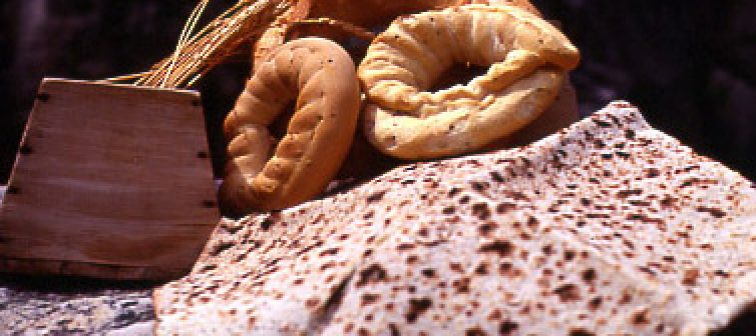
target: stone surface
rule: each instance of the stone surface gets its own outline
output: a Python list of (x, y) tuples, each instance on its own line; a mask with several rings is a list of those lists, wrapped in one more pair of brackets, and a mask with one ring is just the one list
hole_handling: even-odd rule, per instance
[(106, 336), (146, 336), (153, 335), (155, 325), (154, 321), (149, 321), (147, 322), (141, 322), (137, 323), (118, 329), (113, 330), (106, 333)]
[(151, 330), (145, 334), (146, 328), (154, 318), (151, 295), (151, 284), (117, 283), (86, 279), (62, 278), (34, 278), (3, 275), (0, 279), (0, 326), (4, 326), (0, 335), (50, 335), (73, 334), (105, 334), (112, 331), (115, 335), (126, 330), (128, 335), (150, 334)]
[(667, 135), (650, 127), (634, 107), (620, 101), (554, 135), (526, 147), (479, 155), (403, 166), (347, 191), (279, 212), (256, 214), (238, 221), (222, 221), (190, 275), (155, 290), (159, 334), (285, 334), (302, 332), (316, 334), (482, 334), (706, 334), (713, 331), (729, 331), (756, 318), (756, 192), (753, 183), (719, 163), (698, 155)]

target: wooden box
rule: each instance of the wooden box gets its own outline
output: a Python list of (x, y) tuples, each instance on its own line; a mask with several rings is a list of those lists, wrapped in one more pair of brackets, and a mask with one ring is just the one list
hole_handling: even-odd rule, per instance
[(177, 278), (188, 272), (219, 219), (203, 114), (199, 94), (195, 92), (55, 79), (44, 79), (33, 107), (0, 211), (0, 272), (72, 275), (112, 279), (159, 280)]

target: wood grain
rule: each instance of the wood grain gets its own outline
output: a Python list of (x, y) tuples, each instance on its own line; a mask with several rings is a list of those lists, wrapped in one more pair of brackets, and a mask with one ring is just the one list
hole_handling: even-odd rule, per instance
[(219, 218), (199, 94), (195, 92), (54, 79), (45, 79), (42, 84), (29, 120), (0, 213), (0, 271), (9, 272), (66, 274), (117, 279), (165, 279), (177, 277), (188, 271)]

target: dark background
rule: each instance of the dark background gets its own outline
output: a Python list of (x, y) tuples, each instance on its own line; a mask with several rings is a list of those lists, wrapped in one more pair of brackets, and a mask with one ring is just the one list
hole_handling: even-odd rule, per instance
[[(616, 99), (624, 99), (640, 107), (651, 124), (673, 135), (700, 152), (723, 162), (754, 180), (756, 176), (756, 5), (753, 0), (706, 1), (576, 0), (533, 0), (547, 18), (561, 21), (565, 32), (582, 51), (583, 63), (571, 76), (578, 93), (581, 115), (587, 115)], [(4, 0), (0, 5), (0, 185), (8, 178), (20, 137), (39, 82), (44, 76), (80, 79), (99, 79), (147, 70), (152, 64), (171, 53), (184, 22), (197, 1), (182, 0)], [(218, 135), (218, 126), (240, 91), (249, 68), (241, 55), (214, 72), (196, 87), (202, 91), (214, 155), (222, 155), (223, 144)], [(235, 0), (214, 0), (206, 16), (210, 19), (232, 4)]]

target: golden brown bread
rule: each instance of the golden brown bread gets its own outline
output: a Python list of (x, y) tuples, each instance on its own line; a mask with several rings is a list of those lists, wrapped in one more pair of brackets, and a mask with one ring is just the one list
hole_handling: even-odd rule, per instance
[[(406, 0), (402, 1), (388, 0), (299, 0), (296, 5), (290, 8), (282, 15), (278, 17), (256, 42), (253, 55), (253, 64), (257, 64), (273, 50), (285, 42), (288, 33), (297, 26), (293, 23), (310, 18), (327, 18), (350, 25), (367, 28), (386, 25), (399, 16), (430, 10), (437, 10), (449, 7), (470, 4), (477, 4), (496, 5), (505, 4), (519, 7), (540, 17), (539, 11), (527, 0)], [(344, 35), (327, 27), (294, 32), (303, 34), (302, 36), (319, 36), (337, 40), (343, 39)]]
[[(318, 38), (306, 38), (290, 42), (275, 51), (256, 71), (224, 122), (225, 134), (231, 139), (228, 148), (230, 160), (226, 168), (226, 177), (219, 196), (224, 207), (236, 213), (244, 213), (250, 210), (268, 210), (285, 208), (312, 198), (322, 191), (341, 165), (351, 143), (359, 111), (359, 85), (356, 79), (354, 64), (346, 52), (334, 42)], [(295, 111), (289, 122), (286, 132), (278, 144), (272, 156), (268, 159), (274, 142), (268, 127), (285, 109), (288, 104), (296, 98)]]
[[(553, 101), (563, 83), (564, 73), (576, 67), (579, 60), (579, 52), (561, 32), (534, 14), (515, 6), (466, 5), (399, 18), (371, 44), (358, 72), (369, 103), (365, 110), (364, 127), (366, 136), (377, 147), (386, 154), (405, 159), (416, 159), (455, 155), (477, 150), (490, 143), (517, 130), (539, 116)], [(435, 92), (427, 91), (437, 83), (444, 72), (457, 63), (489, 67), (486, 73), (473, 79), (466, 86), (458, 85)]]

